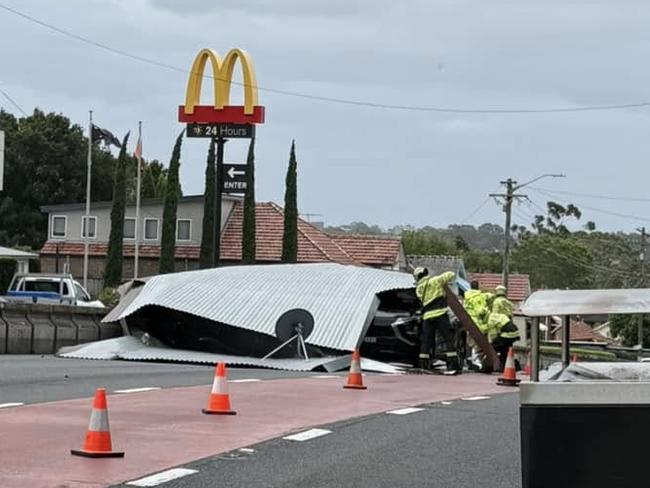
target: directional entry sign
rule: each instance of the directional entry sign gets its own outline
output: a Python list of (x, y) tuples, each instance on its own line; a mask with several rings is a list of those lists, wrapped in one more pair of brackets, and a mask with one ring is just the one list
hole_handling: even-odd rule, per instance
[(209, 138), (219, 137), (228, 138), (253, 138), (255, 135), (255, 125), (251, 124), (242, 124), (220, 123), (204, 124), (188, 123), (186, 132), (188, 137)]
[(238, 164), (224, 163), (221, 176), (221, 180), (223, 185), (223, 193), (246, 193), (247, 189), (247, 182), (248, 178), (247, 173), (247, 164)]

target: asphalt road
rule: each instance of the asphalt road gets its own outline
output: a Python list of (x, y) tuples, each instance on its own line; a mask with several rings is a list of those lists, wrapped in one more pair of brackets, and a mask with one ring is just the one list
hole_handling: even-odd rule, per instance
[[(168, 364), (125, 361), (101, 361), (66, 359), (49, 356), (27, 355), (0, 355), (0, 404), (17, 402), (26, 404), (91, 397), (97, 387), (103, 387), (110, 391), (125, 389), (149, 387), (166, 387), (208, 385), (212, 383), (214, 366), (167, 363)], [(279, 371), (263, 369), (229, 368), (228, 375), (231, 380), (251, 378), (267, 379), (308, 376), (313, 373)]]
[[(471, 488), (482, 487), (517, 488), (521, 486), (520, 475), (518, 417), (518, 397), (516, 393), (495, 396), (488, 399), (472, 401), (457, 400), (448, 405), (438, 403), (425, 406), (425, 410), (401, 416), (382, 414), (359, 418), (320, 427), (332, 431), (327, 435), (302, 442), (277, 439), (253, 446), (254, 452), (237, 451), (216, 456), (182, 466), (199, 472), (159, 485), (165, 488), (241, 488), (277, 488), (332, 487), (379, 488), (412, 487)], [(288, 410), (276, 415), (292, 415)]]

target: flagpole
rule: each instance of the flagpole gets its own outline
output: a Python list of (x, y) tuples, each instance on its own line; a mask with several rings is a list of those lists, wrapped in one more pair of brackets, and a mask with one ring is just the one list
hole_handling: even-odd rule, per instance
[(138, 278), (139, 256), (139, 240), (140, 218), (141, 194), (141, 177), (142, 155), (142, 122), (139, 120), (138, 131), (138, 136), (139, 154), (137, 160), (137, 170), (136, 193), (135, 233), (134, 268), (134, 279)]
[[(88, 265), (89, 243), (88, 244), (90, 207), (91, 197), (91, 181), (92, 159), (92, 110), (89, 111), (88, 140), (87, 169), (86, 192), (85, 226), (84, 239), (84, 250), (83, 273), (83, 286), (87, 291)], [(84, 225), (82, 222), (82, 232), (84, 229)]]

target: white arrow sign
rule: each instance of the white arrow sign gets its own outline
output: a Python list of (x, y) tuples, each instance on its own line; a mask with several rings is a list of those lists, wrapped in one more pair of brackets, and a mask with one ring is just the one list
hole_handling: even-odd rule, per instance
[(235, 167), (231, 166), (227, 172), (227, 173), (231, 179), (233, 179), (238, 175), (245, 175), (245, 171), (239, 171), (235, 170)]

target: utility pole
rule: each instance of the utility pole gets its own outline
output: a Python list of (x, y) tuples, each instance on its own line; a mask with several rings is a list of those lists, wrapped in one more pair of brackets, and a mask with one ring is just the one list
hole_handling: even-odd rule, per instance
[(514, 199), (527, 198), (526, 194), (517, 194), (516, 192), (520, 189), (546, 177), (550, 177), (557, 178), (566, 176), (562, 174), (544, 174), (533, 179), (525, 183), (517, 185), (517, 182), (511, 178), (499, 183), (506, 186), (506, 192), (499, 194), (490, 194), (491, 197), (504, 199), (503, 209), (505, 216), (505, 230), (504, 228), (505, 237), (502, 276), (502, 285), (508, 288), (509, 272), (510, 242), (512, 210), (512, 206)]
[[(645, 287), (645, 258), (646, 242), (647, 236), (645, 227), (640, 227), (642, 228), (636, 230), (641, 233), (640, 240), (640, 252), (639, 257), (640, 261), (641, 281), (641, 287)], [(638, 338), (637, 343), (642, 350), (643, 346), (643, 328), (644, 316), (639, 314), (638, 331)]]

